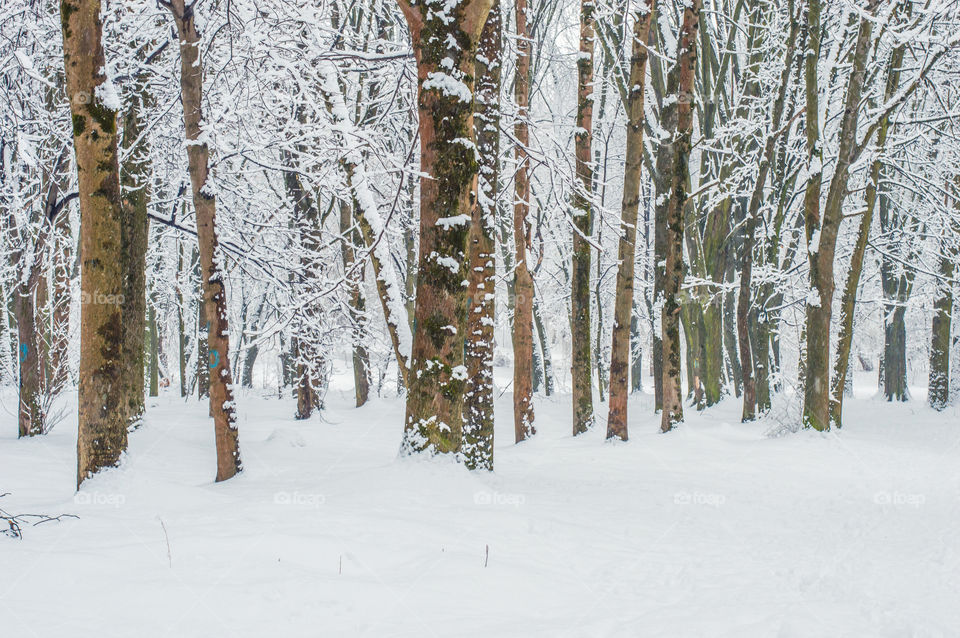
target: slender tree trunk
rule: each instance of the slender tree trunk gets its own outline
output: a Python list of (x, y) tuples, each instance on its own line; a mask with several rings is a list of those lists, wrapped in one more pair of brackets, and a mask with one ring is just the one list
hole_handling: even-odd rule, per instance
[(667, 432), (683, 421), (681, 370), (681, 350), (679, 326), (681, 298), (680, 289), (684, 277), (683, 244), (684, 229), (683, 208), (686, 201), (693, 119), (694, 83), (697, 60), (697, 42), (701, 0), (690, 0), (685, 7), (678, 40), (677, 63), (668, 82), (667, 94), (676, 96), (676, 126), (667, 133), (673, 137), (671, 150), (675, 155), (664, 217), (665, 229), (665, 257), (662, 313), (661, 317), (663, 407), (661, 415), (661, 431)]
[(628, 411), (629, 377), (631, 366), (631, 333), (636, 324), (633, 314), (637, 227), (643, 156), (643, 134), (645, 122), (644, 97), (647, 60), (646, 44), (656, 0), (647, 0), (640, 4), (635, 16), (630, 67), (630, 89), (627, 110), (626, 156), (621, 214), (621, 234), (619, 244), (610, 371), (610, 393), (607, 438), (628, 439)]
[[(806, 341), (803, 424), (818, 430), (828, 430), (830, 426), (830, 333), (834, 287), (834, 257), (839, 228), (843, 216), (842, 207), (846, 194), (850, 166), (853, 160), (857, 139), (857, 123), (872, 29), (872, 18), (866, 14), (861, 18), (845, 98), (845, 108), (841, 124), (837, 162), (822, 212), (819, 204), (822, 178), (822, 147), (819, 130), (817, 65), (820, 31), (820, 0), (809, 0), (808, 15), (809, 30), (806, 65), (808, 179), (804, 202), (804, 212), (811, 286), (806, 305)], [(878, 0), (871, 0), (867, 12), (872, 15), (878, 4)]]
[(99, 0), (61, 0), (61, 7), (67, 91), (71, 106), (74, 146), (78, 171), (79, 200), (82, 219), (80, 245), (82, 263), (81, 278), (81, 335), (77, 485), (100, 469), (117, 465), (127, 443), (127, 429), (123, 402), (124, 372), (130, 368), (123, 359), (121, 306), (116, 303), (97, 303), (101, 300), (118, 299), (123, 293), (122, 213), (117, 152), (117, 131), (115, 105), (105, 101), (105, 62), (102, 41), (101, 4)]
[[(833, 426), (838, 428), (842, 427), (842, 414), (843, 400), (849, 383), (850, 355), (852, 346), (854, 316), (861, 274), (875, 209), (880, 198), (879, 192), (882, 167), (882, 161), (879, 157), (872, 163), (865, 194), (866, 206), (861, 219), (841, 303), (837, 353), (835, 361), (831, 391), (830, 415)], [(887, 78), (884, 101), (892, 99), (900, 84), (900, 72), (905, 51), (905, 43), (895, 48), (891, 56)], [(889, 127), (889, 118), (885, 116), (878, 130), (877, 153), (882, 153), (886, 143)], [(907, 12), (910, 5), (905, 3)]]
[[(949, 237), (944, 236), (940, 246), (939, 270), (940, 278), (935, 299), (931, 333), (931, 344), (929, 366), (928, 402), (932, 408), (939, 411), (945, 409), (950, 400), (950, 373), (951, 329), (954, 302), (953, 283), (960, 254), (955, 245), (951, 246)], [(954, 243), (960, 236), (960, 223), (954, 232)], [(960, 211), (960, 197), (956, 197), (955, 210)], [(960, 178), (955, 183), (960, 188)]]
[(575, 152), (577, 182), (574, 193), (572, 210), (574, 219), (571, 308), (572, 361), (571, 366), (573, 413), (573, 435), (580, 434), (590, 429), (594, 422), (592, 391), (590, 293), (591, 247), (589, 237), (592, 224), (592, 190), (593, 174), (591, 156), (592, 140), (594, 45), (594, 3), (590, 0), (582, 0), (580, 6), (580, 31), (578, 67), (578, 103), (576, 119)]
[(218, 239), (216, 227), (216, 201), (207, 183), (209, 167), (208, 163), (209, 151), (206, 143), (201, 141), (203, 81), (203, 69), (200, 57), (201, 40), (194, 21), (193, 3), (185, 7), (184, 0), (172, 0), (168, 4), (176, 23), (180, 45), (181, 61), (181, 97), (183, 108), (189, 166), (197, 224), (205, 315), (208, 327), (207, 338), (210, 379), (210, 407), (214, 419), (217, 451), (217, 481), (227, 480), (242, 470), (229, 354), (229, 330), (224, 275), (218, 253)]
[(541, 314), (540, 305), (536, 297), (536, 292), (534, 292), (535, 297), (533, 310), (534, 324), (537, 331), (537, 336), (541, 351), (541, 359), (543, 363), (544, 373), (544, 392), (547, 397), (553, 395), (555, 379), (552, 364), (552, 358), (550, 346), (550, 339), (548, 334)]
[(400, 453), (451, 453), (459, 450), (463, 432), (463, 401), (468, 374), (464, 362), (464, 336), (466, 331), (467, 289), (461, 284), (469, 279), (467, 250), (476, 191), (478, 165), (476, 155), (473, 116), (473, 87), (476, 48), (493, 0), (471, 0), (454, 5), (427, 5), (428, 10), (399, 0), (410, 30), (418, 72), (418, 98), (422, 177), (421, 181), (419, 266), (415, 308), (415, 327), (408, 385), (405, 431)]
[(631, 352), (631, 363), (630, 380), (631, 378), (630, 393), (641, 392), (643, 388), (642, 376), (643, 366), (642, 349), (642, 338), (639, 327), (639, 320), (635, 311), (633, 312), (631, 318), (630, 344)]
[(14, 314), (17, 324), (19, 363), (19, 394), (18, 427), (19, 437), (32, 436), (42, 434), (45, 426), (45, 416), (43, 408), (43, 395), (39, 340), (37, 336), (35, 296), (41, 282), (38, 274), (41, 268), (34, 264), (25, 284), (18, 285), (14, 298)]
[(535, 434), (533, 404), (532, 369), (534, 353), (533, 332), (533, 281), (530, 268), (529, 251), (531, 240), (531, 228), (528, 219), (530, 208), (529, 158), (526, 153), (529, 142), (528, 120), (531, 53), (531, 43), (527, 22), (529, 9), (527, 0), (516, 0), (517, 52), (517, 61), (514, 91), (517, 108), (515, 156), (516, 161), (514, 215), (513, 222), (515, 254), (514, 259), (514, 282), (515, 308), (512, 330), (512, 342), (514, 354), (514, 366), (513, 389), (515, 439), (517, 443)]
[(175, 289), (175, 296), (177, 315), (178, 353), (178, 369), (181, 398), (186, 398), (189, 393), (187, 385), (187, 367), (188, 357), (187, 350), (188, 344), (184, 308), (184, 297), (182, 289), (182, 280), (184, 271), (183, 244), (178, 238), (177, 243), (177, 271)]
[(159, 334), (156, 315), (155, 300), (149, 306), (148, 315), (149, 337), (149, 396), (154, 397), (158, 396), (159, 392)]
[[(351, 324), (352, 357), (356, 408), (363, 405), (369, 400), (370, 378), (370, 367), (369, 358), (364, 343), (366, 339), (366, 324), (365, 303), (362, 287), (364, 269), (361, 265), (350, 278), (348, 290), (348, 303), (350, 310)], [(349, 273), (350, 269), (356, 267), (355, 242), (361, 241), (360, 234), (354, 227), (354, 216), (351, 204), (339, 202), (342, 262), (345, 272)]]

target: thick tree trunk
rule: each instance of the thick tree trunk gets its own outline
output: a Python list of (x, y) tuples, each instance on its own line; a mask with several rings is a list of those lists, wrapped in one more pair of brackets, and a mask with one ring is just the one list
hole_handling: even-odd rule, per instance
[(121, 306), (116, 301), (124, 294), (123, 279), (122, 214), (117, 148), (116, 104), (104, 101), (114, 87), (105, 86), (105, 62), (102, 41), (101, 4), (99, 0), (62, 0), (61, 7), (67, 91), (71, 106), (74, 146), (78, 171), (78, 189), (81, 214), (80, 249), (82, 262), (81, 279), (81, 333), (77, 485), (100, 469), (117, 465), (128, 442), (124, 405), (124, 371), (130, 368), (123, 359)]
[(627, 107), (626, 153), (621, 211), (621, 233), (619, 244), (610, 371), (610, 394), (607, 437), (628, 440), (628, 409), (629, 379), (631, 368), (631, 333), (636, 324), (633, 314), (637, 227), (643, 156), (643, 134), (645, 122), (644, 97), (647, 60), (647, 40), (656, 0), (647, 0), (640, 4), (635, 16), (631, 51), (629, 100)]
[(684, 276), (683, 247), (684, 227), (684, 205), (686, 201), (693, 119), (694, 83), (697, 60), (697, 42), (701, 0), (690, 0), (685, 7), (678, 39), (677, 62), (669, 80), (667, 95), (676, 97), (676, 126), (666, 130), (672, 137), (672, 145), (665, 150), (674, 154), (673, 170), (669, 178), (669, 194), (664, 213), (665, 235), (663, 302), (661, 317), (663, 409), (661, 415), (661, 431), (667, 432), (683, 421), (681, 370), (681, 349), (679, 323), (682, 299), (680, 289)]
[(472, 214), (469, 242), (470, 272), (468, 290), (468, 310), (465, 358), (468, 378), (466, 395), (464, 399), (464, 427), (461, 451), (466, 467), (493, 471), (494, 412), (493, 362), (496, 271), (495, 250), (496, 208), (499, 184), (499, 101), (501, 82), (502, 23), (500, 6), (498, 1), (490, 11), (478, 44), (476, 70), (475, 121), (479, 161), (478, 200)]
[(533, 404), (532, 369), (534, 352), (533, 331), (533, 298), (534, 292), (529, 257), (531, 230), (528, 219), (531, 197), (529, 175), (530, 162), (527, 152), (529, 141), (528, 119), (531, 54), (531, 42), (527, 24), (529, 8), (526, 0), (517, 0), (515, 4), (517, 33), (517, 61), (514, 92), (517, 109), (517, 118), (514, 130), (516, 139), (515, 150), (516, 165), (513, 228), (515, 253), (514, 258), (514, 287), (515, 301), (512, 330), (512, 340), (514, 359), (513, 394), (515, 439), (518, 443), (535, 433)]
[(575, 158), (577, 181), (574, 192), (572, 210), (574, 218), (571, 305), (571, 327), (572, 349), (571, 371), (573, 411), (573, 435), (580, 434), (590, 429), (594, 422), (592, 390), (590, 294), (591, 246), (589, 238), (592, 224), (592, 188), (593, 176), (591, 152), (592, 142), (594, 43), (594, 3), (589, 0), (582, 0), (580, 7), (580, 31), (578, 67), (578, 104), (576, 117)]
[(426, 9), (399, 0), (410, 30), (418, 73), (418, 99), (421, 158), (420, 245), (415, 310), (415, 326), (408, 389), (404, 436), (400, 453), (451, 453), (459, 450), (463, 432), (463, 400), (468, 376), (464, 364), (464, 337), (466, 328), (468, 264), (467, 247), (473, 208), (476, 204), (477, 165), (473, 116), (473, 89), (476, 48), (493, 0), (473, 0), (451, 5), (427, 5)]
[(200, 57), (200, 35), (196, 28), (192, 3), (186, 7), (183, 0), (172, 0), (168, 5), (175, 19), (180, 44), (181, 62), (181, 99), (183, 108), (189, 167), (197, 225), (205, 315), (207, 323), (208, 366), (210, 371), (210, 406), (215, 426), (217, 457), (217, 481), (227, 480), (242, 470), (229, 353), (229, 330), (224, 275), (218, 252), (218, 239), (216, 227), (216, 204), (211, 185), (207, 183), (209, 168), (208, 163), (209, 151), (206, 143), (201, 141), (203, 81), (203, 69)]

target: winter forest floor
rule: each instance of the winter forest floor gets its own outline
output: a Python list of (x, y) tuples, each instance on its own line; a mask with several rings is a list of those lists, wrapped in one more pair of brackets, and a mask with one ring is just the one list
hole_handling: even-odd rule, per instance
[(9, 391), (0, 408), (0, 479), (1, 507), (13, 513), (76, 514), (79, 518), (25, 528), (23, 540), (0, 537), (0, 634), (22, 638), (67, 636), (218, 636), (619, 637), (653, 636), (922, 637), (960, 636), (960, 415), (956, 407), (937, 415), (919, 397), (905, 405), (878, 402), (865, 378), (840, 433), (766, 436), (773, 423), (739, 424), (739, 402), (732, 399), (703, 414), (690, 413), (682, 430), (659, 435), (648, 395), (636, 396), (631, 407), (631, 441), (604, 446), (602, 426), (576, 440), (570, 436), (569, 396), (538, 400), (536, 438), (514, 447), (509, 393), (499, 399), (495, 474), (471, 473), (448, 461), (397, 459), (403, 401), (383, 398), (354, 410), (351, 391), (333, 389), (323, 416), (297, 423), (292, 402), (250, 393), (238, 400), (245, 473), (223, 484), (214, 484), (214, 433), (203, 404), (168, 395), (150, 401), (144, 426), (132, 434), (122, 467), (91, 479), (74, 495), (76, 418), (72, 411), (48, 436), (18, 441)]

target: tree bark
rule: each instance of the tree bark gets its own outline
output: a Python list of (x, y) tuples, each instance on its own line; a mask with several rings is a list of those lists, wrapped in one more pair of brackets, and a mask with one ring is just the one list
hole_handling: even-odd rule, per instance
[(672, 145), (666, 151), (674, 153), (673, 170), (669, 178), (669, 194), (664, 213), (665, 237), (663, 300), (661, 319), (663, 409), (661, 415), (661, 431), (667, 432), (683, 421), (681, 370), (681, 349), (679, 329), (681, 302), (680, 288), (684, 277), (683, 246), (684, 228), (683, 209), (686, 201), (693, 119), (694, 83), (697, 60), (697, 41), (701, 0), (690, 0), (685, 7), (678, 40), (677, 62), (668, 82), (667, 96), (676, 96), (676, 126), (666, 130), (672, 137)]
[(123, 295), (122, 214), (117, 148), (116, 105), (104, 101), (111, 86), (105, 86), (105, 62), (102, 41), (101, 4), (99, 0), (61, 0), (61, 7), (67, 91), (71, 107), (74, 146), (78, 171), (78, 187), (81, 216), (80, 248), (82, 261), (81, 280), (81, 333), (77, 485), (102, 468), (116, 466), (127, 444), (127, 427), (123, 406), (126, 363), (123, 359), (121, 306), (115, 301)]
[(631, 368), (631, 329), (635, 324), (633, 317), (637, 227), (643, 157), (643, 135), (645, 122), (644, 97), (647, 60), (646, 44), (656, 0), (647, 0), (639, 5), (634, 20), (627, 112), (626, 153), (621, 211), (621, 233), (619, 244), (610, 369), (610, 392), (607, 437), (628, 440), (628, 413), (629, 379)]
[(854, 158), (859, 109), (872, 30), (872, 17), (879, 0), (871, 0), (862, 18), (852, 57), (852, 65), (845, 96), (845, 107), (840, 128), (838, 157), (821, 216), (820, 193), (822, 178), (822, 149), (818, 117), (817, 55), (819, 50), (820, 26), (820, 0), (809, 0), (808, 15), (809, 29), (806, 64), (808, 179), (804, 201), (804, 214), (811, 289), (806, 302), (806, 342), (803, 419), (803, 426), (821, 430), (830, 430), (830, 329), (834, 288), (834, 256), (839, 229), (843, 216), (842, 207), (846, 194), (850, 166)]
[[(350, 309), (353, 375), (355, 392), (355, 406), (360, 407), (368, 401), (370, 385), (370, 367), (369, 356), (364, 345), (366, 338), (366, 325), (365, 302), (362, 285), (365, 268), (361, 265), (353, 275), (349, 277), (348, 288), (348, 305)], [(339, 202), (342, 263), (346, 274), (356, 266), (356, 256), (354, 246), (362, 240), (354, 224), (354, 216), (351, 203)]]
[(183, 108), (189, 168), (197, 226), (205, 316), (207, 323), (208, 366), (210, 371), (210, 408), (214, 419), (217, 456), (216, 481), (227, 480), (242, 470), (229, 354), (229, 332), (225, 285), (221, 259), (218, 253), (218, 239), (216, 227), (216, 205), (212, 184), (208, 184), (209, 170), (209, 152), (207, 144), (201, 140), (203, 81), (203, 69), (200, 57), (200, 35), (196, 28), (193, 4), (185, 6), (184, 0), (172, 0), (168, 4), (161, 0), (174, 16), (180, 44), (181, 64), (181, 97)]
[(582, 0), (580, 6), (580, 31), (578, 67), (578, 102), (576, 118), (575, 149), (576, 182), (572, 205), (574, 227), (571, 289), (571, 326), (572, 354), (571, 369), (573, 412), (573, 434), (578, 435), (590, 429), (594, 422), (592, 391), (590, 293), (591, 247), (589, 239), (592, 223), (592, 188), (593, 176), (591, 152), (592, 142), (594, 43), (594, 3), (590, 0)]
[(496, 207), (499, 185), (499, 101), (501, 84), (502, 26), (500, 4), (496, 2), (489, 14), (478, 44), (476, 68), (475, 122), (479, 163), (478, 200), (472, 214), (469, 242), (470, 275), (468, 289), (468, 311), (465, 356), (468, 377), (464, 406), (464, 425), (461, 453), (468, 469), (493, 470), (494, 414), (493, 362), (496, 271), (495, 251)]
[[(934, 302), (934, 310), (932, 324), (929, 369), (928, 403), (934, 409), (940, 411), (946, 408), (950, 399), (950, 373), (951, 333), (954, 299), (953, 290), (956, 267), (960, 253), (955, 242), (960, 241), (960, 223), (955, 224), (952, 239), (945, 233), (940, 243), (939, 273), (940, 277)], [(954, 210), (960, 214), (960, 196), (955, 195)], [(960, 189), (960, 177), (954, 183)]]
[(515, 176), (515, 192), (513, 224), (515, 253), (514, 258), (514, 289), (515, 301), (512, 330), (512, 341), (514, 356), (513, 397), (515, 437), (517, 443), (535, 434), (532, 381), (534, 351), (533, 334), (533, 301), (534, 292), (529, 257), (531, 238), (531, 228), (528, 218), (530, 211), (530, 186), (529, 171), (530, 161), (526, 151), (529, 144), (529, 98), (531, 55), (532, 50), (527, 21), (529, 9), (527, 0), (516, 0), (517, 57), (514, 93), (517, 109), (517, 117), (514, 129), (516, 139), (515, 150), (516, 169)]
[(146, 255), (149, 231), (148, 208), (152, 175), (149, 147), (145, 133), (144, 113), (151, 104), (144, 78), (137, 76), (134, 87), (128, 99), (128, 107), (123, 117), (121, 148), (124, 156), (120, 177), (123, 212), (121, 232), (123, 249), (124, 291), (122, 302), (122, 339), (123, 357), (129, 367), (124, 391), (127, 427), (134, 428), (140, 424), (144, 411), (145, 332), (147, 328), (146, 275)]
[(408, 387), (405, 427), (401, 453), (452, 453), (460, 448), (463, 431), (463, 400), (468, 375), (464, 363), (464, 337), (466, 328), (468, 264), (467, 247), (473, 209), (476, 204), (477, 165), (473, 116), (473, 90), (476, 48), (493, 0), (473, 0), (441, 7), (429, 4), (426, 11), (404, 0), (398, 0), (411, 33), (418, 74), (418, 103), (421, 158), (420, 245), (415, 310), (415, 324)]

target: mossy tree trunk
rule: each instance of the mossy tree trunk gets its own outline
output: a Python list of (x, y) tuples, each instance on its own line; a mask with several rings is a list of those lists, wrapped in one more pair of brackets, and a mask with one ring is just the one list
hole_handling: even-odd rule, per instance
[(685, 273), (683, 255), (684, 233), (684, 205), (687, 199), (689, 160), (693, 123), (694, 82), (697, 62), (697, 44), (701, 0), (691, 0), (684, 8), (678, 41), (677, 62), (668, 79), (667, 96), (674, 96), (676, 107), (676, 116), (666, 134), (672, 137), (671, 143), (659, 151), (673, 153), (672, 171), (663, 177), (668, 181), (668, 197), (663, 210), (664, 236), (664, 257), (663, 306), (661, 312), (662, 371), (663, 405), (661, 416), (661, 431), (667, 432), (683, 421), (681, 369), (681, 349), (679, 324), (682, 299), (680, 289)]
[(467, 252), (473, 209), (476, 204), (477, 165), (473, 116), (476, 48), (493, 0), (471, 0), (453, 4), (434, 0), (415, 5), (399, 0), (411, 34), (418, 75), (418, 103), (421, 152), (420, 169), (424, 175), (420, 185), (420, 244), (415, 309), (415, 324), (409, 376), (405, 424), (401, 453), (451, 453), (459, 450), (463, 432), (463, 400), (468, 375), (464, 363), (464, 337), (466, 330), (468, 263)]
[(647, 42), (656, 0), (647, 0), (640, 3), (635, 13), (630, 64), (630, 85), (627, 109), (626, 154), (621, 211), (621, 219), (612, 339), (610, 373), (610, 392), (607, 437), (628, 440), (628, 398), (630, 386), (632, 332), (636, 325), (633, 312), (637, 227), (643, 159), (643, 135), (645, 122), (644, 97), (647, 61)]
[(127, 445), (126, 413), (123, 407), (127, 365), (123, 358), (121, 305), (115, 302), (124, 294), (122, 229), (123, 219), (117, 151), (116, 105), (104, 102), (105, 62), (102, 40), (101, 6), (100, 0), (62, 0), (61, 7), (67, 92), (71, 108), (74, 146), (78, 171), (78, 187), (81, 216), (80, 244), (81, 264), (81, 333), (77, 485), (100, 469), (117, 465)]
[(593, 164), (591, 154), (593, 132), (594, 56), (594, 3), (590, 0), (582, 0), (580, 4), (580, 30), (578, 68), (578, 100), (575, 136), (575, 155), (576, 181), (571, 210), (573, 217), (573, 256), (571, 274), (571, 337), (572, 341), (571, 368), (573, 415), (573, 435), (581, 434), (590, 429), (594, 422), (592, 390), (590, 293), (592, 204)]
[(201, 139), (203, 84), (203, 66), (200, 58), (201, 38), (195, 23), (194, 4), (186, 5), (184, 0), (159, 1), (173, 13), (180, 44), (181, 70), (180, 79), (189, 168), (197, 226), (198, 243), (202, 276), (201, 281), (207, 325), (207, 363), (210, 373), (210, 409), (214, 420), (217, 457), (216, 481), (229, 479), (242, 470), (229, 352), (229, 331), (225, 284), (218, 244), (216, 225), (216, 205), (212, 184), (208, 184), (209, 172), (209, 148)]

